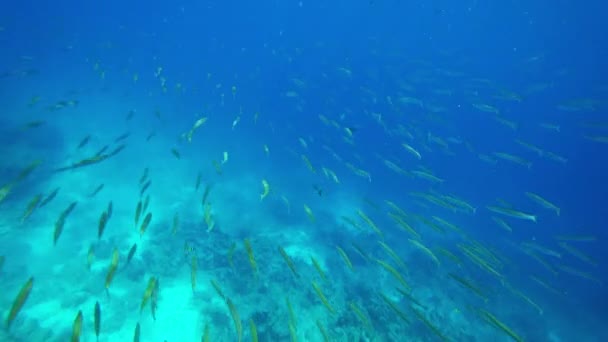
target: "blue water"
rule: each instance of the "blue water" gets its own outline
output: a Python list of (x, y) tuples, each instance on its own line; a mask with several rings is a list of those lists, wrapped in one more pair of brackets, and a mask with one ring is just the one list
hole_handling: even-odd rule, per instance
[[(1, 341), (64, 341), (72, 336), (75, 317), (82, 311), (82, 326), (76, 337), (83, 341), (123, 341), (133, 339), (137, 325), (141, 341), (223, 341), (252, 340), (252, 321), (260, 341), (324, 341), (319, 324), (331, 341), (607, 341), (606, 244), (607, 237), (608, 105), (608, 36), (603, 28), (605, 6), (602, 2), (541, 1), (477, 2), (364, 0), (326, 2), (304, 1), (230, 1), (164, 2), (5, 2), (0, 7), (0, 305), (3, 317)], [(535, 215), (536, 223), (490, 211), (490, 205)], [(525, 194), (534, 193), (560, 208), (559, 216)], [(111, 202), (113, 211), (100, 238), (98, 221)], [(16, 297), (31, 276), (32, 285), (20, 308)], [(95, 329), (94, 304), (102, 308), (99, 336)], [(526, 166), (500, 158), (497, 152), (523, 159)], [(187, 140), (187, 133), (201, 117), (207, 120)], [(72, 202), (77, 204), (61, 225), (61, 214)], [(110, 270), (114, 252), (119, 256), (115, 274)], [(135, 219), (137, 203), (150, 203)], [(503, 219), (512, 231), (501, 228), (492, 217)], [(38, 205), (57, 188), (59, 192), (43, 206)], [(142, 230), (142, 223), (149, 212), (151, 223)], [(397, 225), (395, 216), (412, 229)], [(127, 264), (132, 245), (138, 246)], [(403, 148), (404, 142), (421, 156)], [(278, 248), (289, 256), (289, 266)]]

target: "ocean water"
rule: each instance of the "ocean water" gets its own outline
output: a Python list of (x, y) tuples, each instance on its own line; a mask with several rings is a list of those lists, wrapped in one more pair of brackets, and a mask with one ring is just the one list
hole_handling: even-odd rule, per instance
[(358, 1), (104, 1), (25, 1), (0, 4), (0, 283), (1, 341), (248, 341), (608, 341), (608, 304), (606, 255), (608, 143), (608, 40), (602, 2), (538, 1), (479, 2), (364, 0)]

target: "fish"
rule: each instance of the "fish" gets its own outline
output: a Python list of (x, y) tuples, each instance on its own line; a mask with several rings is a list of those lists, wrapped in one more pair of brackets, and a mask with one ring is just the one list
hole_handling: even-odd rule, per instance
[(130, 136), (130, 132), (126, 132), (122, 134), (121, 135), (114, 139), (114, 143), (118, 143), (125, 140), (126, 139)]
[(26, 302), (33, 287), (34, 282), (34, 278), (30, 277), (22, 287), (14, 300), (9, 313), (6, 320), (6, 324), (7, 330), (9, 329), (11, 324), (17, 316), (21, 309)]
[(410, 173), (419, 178), (430, 181), (434, 183), (440, 183), (444, 182), (444, 179), (438, 177), (428, 172), (420, 170), (414, 170), (410, 171)]
[(491, 211), (500, 214), (511, 217), (529, 221), (536, 223), (537, 219), (535, 215), (526, 213), (509, 208), (505, 208), (496, 206), (487, 206), (486, 208)]
[(98, 229), (98, 240), (100, 240), (102, 236), (106, 226), (108, 219), (108, 214), (105, 210), (101, 215), (99, 220)]
[(223, 173), (222, 166), (223, 165), (216, 160), (213, 160), (212, 163), (218, 175), (222, 175)]
[(531, 168), (532, 164), (532, 162), (528, 161), (521, 157), (515, 155), (502, 152), (493, 152), (492, 154), (496, 157), (514, 163), (524, 166), (525, 166), (529, 169)]
[(181, 155), (177, 149), (172, 147), (171, 152), (175, 157), (175, 158), (180, 159), (181, 159)]
[(420, 242), (416, 240), (410, 239), (408, 239), (409, 242), (429, 256), (436, 264), (437, 266), (441, 265), (439, 260), (431, 250)]
[(135, 212), (135, 219), (134, 217), (135, 224), (136, 226), (139, 222), (139, 221), (142, 211), (142, 204), (141, 200), (139, 201), (138, 201)]
[(402, 143), (402, 145), (406, 150), (407, 151), (411, 154), (415, 156), (418, 160), (421, 160), (422, 157), (420, 153), (415, 149), (409, 145), (405, 143)]
[(159, 281), (157, 279), (155, 282), (155, 286), (152, 292), (152, 295), (150, 301), (151, 317), (152, 315), (153, 320), (156, 320), (156, 313), (158, 302), (159, 285)]
[(325, 307), (332, 315), (335, 314), (335, 310), (331, 305), (320, 288), (315, 281), (312, 281), (312, 285), (314, 290), (317, 295), (317, 296)]
[(298, 278), (300, 277), (296, 269), (292, 259), (290, 257), (286, 252), (281, 246), (278, 246), (278, 250), (287, 264), (290, 269), (296, 278)]
[(63, 230), (65, 223), (65, 221), (69, 214), (70, 214), (77, 204), (77, 202), (72, 202), (60, 215), (57, 220), (55, 224), (55, 226), (53, 240), (55, 246)]
[(197, 263), (196, 255), (192, 255), (191, 266), (191, 285), (193, 293), (195, 292), (196, 283), (196, 279)]
[(140, 335), (141, 331), (140, 324), (139, 321), (136, 325), (136, 327), (134, 333), (133, 341), (135, 342), (139, 342), (140, 340)]
[(186, 133), (184, 135), (189, 143), (192, 141), (192, 137), (195, 131), (201, 126), (205, 123), (206, 123), (208, 118), (206, 117), (202, 117), (195, 122), (190, 130)]
[(254, 319), (250, 319), (249, 324), (250, 322), (250, 334), (252, 338), (252, 342), (258, 342), (258, 338), (257, 329), (253, 320)]
[(98, 301), (96, 301), (94, 311), (94, 328), (97, 341), (99, 338), (100, 331), (101, 317), (101, 310), (100, 305)]
[(151, 180), (149, 180), (144, 184), (142, 186), (140, 192), (140, 196), (141, 198), (147, 189), (148, 189), (151, 184)]
[(90, 140), (91, 136), (90, 134), (89, 134), (81, 140), (77, 147), (77, 149), (80, 149), (87, 145)]
[(104, 184), (103, 183), (99, 185), (87, 196), (90, 198), (94, 197), (95, 196), (104, 188)]
[(76, 342), (80, 341), (80, 336), (82, 332), (83, 315), (81, 310), (79, 310), (77, 315), (74, 321), (71, 339), (72, 342)]
[(2, 203), (10, 193), (12, 189), (13, 184), (12, 183), (8, 183), (0, 188), (0, 203)]
[(241, 342), (242, 338), (242, 323), (238, 312), (235, 306), (232, 301), (228, 297), (226, 300), (226, 304), (227, 304), (234, 323), (236, 332), (237, 334), (237, 342)]
[(151, 221), (152, 217), (152, 213), (148, 213), (144, 218), (144, 219), (140, 227), (140, 236), (142, 236), (149, 225)]
[(39, 208), (41, 208), (48, 204), (49, 203), (55, 198), (58, 193), (60, 189), (59, 187), (57, 188), (56, 188), (46, 197), (40, 202)]
[(496, 108), (492, 106), (485, 104), (479, 103), (472, 104), (474, 105), (472, 106), (480, 111), (497, 114), (499, 113), (499, 110)]
[(42, 120), (34, 120), (32, 121), (26, 122), (26, 123), (22, 125), (22, 130), (26, 130), (34, 128), (40, 127), (46, 124), (46, 121)]
[(312, 224), (313, 222), (313, 225), (316, 221), (316, 219), (311, 209), (308, 205), (304, 204), (304, 206), (303, 204), (304, 210), (308, 217)]
[(19, 182), (23, 180), (37, 168), (42, 162), (41, 160), (36, 160), (22, 170), (20, 172), (16, 179), (16, 182)]
[(211, 184), (207, 184), (205, 187), (202, 199), (202, 202), (203, 206), (206, 205), (208, 197), (212, 188), (212, 186)]
[(35, 209), (37, 208), (42, 196), (41, 194), (37, 194), (31, 199), (26, 208), (21, 218), (22, 223), (30, 217)]
[(263, 191), (261, 195), (260, 196), (260, 200), (264, 200), (268, 195), (270, 191), (270, 186), (268, 182), (264, 179), (262, 181)]
[(147, 167), (145, 168), (144, 169), (142, 175), (139, 180), (139, 184), (142, 185), (143, 185), (146, 180), (148, 179), (149, 173), (149, 168)]
[(249, 240), (250, 239), (244, 239), (244, 243), (245, 249), (246, 250), (249, 262), (254, 273), (257, 277), (257, 265), (253, 250), (253, 249)]
[(113, 213), (113, 204), (111, 200), (108, 204), (107, 210), (106, 210), (108, 218), (109, 219), (110, 219)]
[(108, 272), (106, 276), (105, 285), (106, 290), (108, 290), (110, 286), (117, 268), (118, 267), (119, 257), (119, 253), (118, 251), (115, 247), (112, 256), (112, 258)]
[(179, 217), (178, 213), (175, 213), (174, 215), (172, 229), (172, 235), (175, 235), (177, 232), (179, 228)]
[(91, 244), (88, 250), (87, 255), (87, 269), (89, 269), (90, 270), (95, 258), (94, 250), (94, 246), (95, 245)]
[(335, 247), (345, 263), (352, 272), (353, 269), (353, 265), (348, 256), (342, 248), (338, 246)]
[(555, 211), (556, 215), (560, 217), (560, 208), (538, 195), (534, 193), (530, 192), (525, 192), (525, 195), (534, 201), (542, 206), (542, 207)]
[(148, 302), (151, 298), (154, 290), (156, 286), (156, 278), (154, 277), (150, 277), (141, 302), (140, 307), (140, 313), (142, 312)]
[(316, 324), (323, 338), (323, 342), (330, 342), (331, 340), (326, 330), (322, 324), (323, 323), (319, 320), (316, 320)]
[(130, 121), (134, 116), (136, 111), (132, 109), (133, 110), (129, 110), (129, 111), (125, 117), (126, 122), (127, 121)]
[(302, 154), (301, 157), (301, 158), (304, 162), (308, 168), (312, 173), (316, 173), (316, 171), (312, 164), (306, 155)]
[(202, 177), (201, 173), (199, 172), (197, 175), (195, 186), (195, 190), (198, 190), (200, 186)]
[(130, 249), (128, 253), (128, 254), (125, 267), (128, 266), (131, 260), (136, 252), (137, 248), (137, 244), (135, 242)]
[(150, 195), (147, 195), (145, 199), (144, 200), (142, 208), (142, 213), (145, 213), (147, 210), (149, 205), (150, 199)]

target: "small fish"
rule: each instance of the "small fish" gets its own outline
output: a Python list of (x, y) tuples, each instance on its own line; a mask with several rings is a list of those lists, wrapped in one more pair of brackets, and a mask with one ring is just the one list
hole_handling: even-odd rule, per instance
[(156, 280), (154, 289), (152, 293), (150, 308), (151, 308), (151, 314), (153, 319), (156, 320), (156, 311), (158, 303), (159, 284), (159, 280)]
[(92, 135), (87, 135), (87, 136), (83, 138), (80, 142), (77, 147), (77, 149), (80, 149), (87, 145), (90, 140), (91, 136)]
[(193, 293), (195, 292), (196, 283), (196, 279), (197, 263), (196, 255), (194, 255), (192, 256), (191, 267), (191, 285)]
[(315, 217), (311, 209), (305, 203), (304, 205), (304, 209), (310, 221), (314, 224), (316, 221)]
[(405, 143), (402, 144), (402, 145), (409, 153), (413, 155), (419, 160), (422, 158), (420, 153), (415, 149), (409, 145)]
[(535, 215), (524, 213), (513, 209), (494, 206), (487, 206), (487, 209), (493, 212), (507, 216), (520, 219), (525, 220), (531, 221), (535, 223), (537, 222), (537, 219)]
[(209, 185), (206, 185), (202, 199), (202, 201), (203, 207), (207, 202), (207, 200), (209, 195), (212, 188), (211, 184), (207, 184)]
[(260, 200), (264, 200), (268, 195), (270, 191), (270, 186), (268, 182), (264, 179), (262, 181), (263, 191), (261, 195), (260, 196)]
[(13, 184), (12, 183), (8, 183), (0, 188), (0, 203), (5, 200), (7, 196), (8, 196), (12, 189)]
[(128, 253), (128, 254), (125, 267), (128, 266), (131, 260), (136, 252), (137, 248), (137, 244), (135, 242), (132, 247), (130, 249)]
[(187, 141), (190, 142), (192, 141), (192, 137), (194, 132), (202, 125), (207, 121), (207, 117), (202, 117), (196, 121), (190, 130), (186, 133), (181, 136), (186, 137)]
[(200, 186), (202, 178), (202, 176), (200, 172), (197, 175), (195, 187), (195, 190), (198, 190)]
[(217, 160), (213, 160), (212, 163), (218, 175), (222, 175), (223, 174), (222, 165)]
[(150, 195), (147, 195), (145, 199), (144, 200), (142, 209), (142, 213), (145, 213), (147, 211), (150, 201)]
[(525, 192), (525, 195), (543, 207), (547, 209), (549, 209), (555, 211), (556, 215), (560, 217), (560, 208), (543, 198), (537, 194), (529, 192)]
[(142, 203), (140, 199), (137, 204), (135, 213), (135, 217), (134, 221), (136, 226), (139, 222), (139, 221), (142, 211)]
[(109, 219), (111, 218), (113, 211), (113, 204), (111, 200), (108, 204), (107, 210), (106, 210), (108, 218)]
[(152, 214), (150, 213), (148, 213), (145, 217), (141, 225), (140, 230), (140, 236), (142, 236), (149, 225), (150, 223), (152, 218)]
[(104, 188), (104, 184), (103, 183), (99, 185), (87, 196), (90, 198), (94, 197), (95, 196)]
[(108, 150), (109, 146), (110, 145), (106, 145), (104, 146), (98, 151), (97, 152), (95, 155), (95, 157), (99, 157), (101, 156)]
[(173, 149), (172, 147), (171, 152), (177, 159), (181, 159), (181, 156), (178, 150), (174, 148)]
[(102, 236), (106, 226), (108, 219), (108, 214), (105, 210), (101, 215), (99, 220), (98, 229), (98, 239), (101, 239)]
[(154, 290), (156, 286), (156, 278), (154, 277), (150, 277), (142, 299), (142, 301), (140, 305), (140, 312), (142, 312), (148, 302), (151, 298)]
[(106, 276), (105, 285), (106, 291), (108, 290), (110, 286), (118, 266), (119, 258), (119, 253), (117, 249), (115, 248), (112, 255), (112, 258), (108, 272)]
[(82, 312), (80, 309), (74, 321), (73, 325), (73, 329), (71, 339), (72, 342), (76, 342), (80, 341), (80, 337), (82, 330), (83, 317)]
[(156, 136), (156, 132), (155, 131), (151, 131), (153, 132), (150, 132), (146, 138), (146, 141), (149, 142), (152, 138)]
[(134, 332), (134, 336), (133, 341), (135, 342), (139, 342), (140, 340), (140, 333), (141, 329), (140, 327), (140, 323), (138, 322), (137, 324)]
[(135, 110), (130, 110), (127, 114), (125, 119), (127, 120), (125, 121), (129, 121), (134, 117), (135, 111)]
[(94, 250), (94, 246), (95, 245), (91, 244), (88, 251), (87, 256), (87, 267), (90, 271), (93, 261), (94, 263), (95, 255)]
[(126, 146), (125, 144), (120, 144), (122, 145), (117, 146), (114, 150), (109, 153), (107, 157), (111, 157), (116, 155), (122, 151)]
[(142, 175), (139, 180), (139, 184), (142, 185), (144, 184), (147, 179), (149, 175), (149, 169), (147, 166), (144, 170)]
[(34, 281), (34, 277), (30, 277), (26, 283), (22, 287), (18, 294), (14, 300), (10, 311), (8, 315), (6, 320), (6, 324), (7, 330), (9, 329), (11, 324), (14, 320), (25, 303), (32, 289)]
[(117, 143), (123, 141), (129, 137), (130, 136), (130, 132), (125, 132), (127, 133), (124, 133), (116, 138), (115, 137), (114, 143)]
[(37, 168), (42, 162), (41, 160), (36, 160), (22, 170), (20, 172), (16, 180), (18, 182), (22, 181), (23, 180)]
[(33, 197), (28, 204), (27, 208), (22, 216), (21, 221), (22, 223), (30, 217), (38, 205), (41, 199), (42, 196), (43, 195), (39, 194)]
[(175, 235), (177, 232), (179, 228), (179, 218), (178, 213), (175, 213), (173, 220), (172, 231), (172, 235)]
[(55, 246), (63, 230), (65, 223), (65, 221), (67, 217), (75, 207), (77, 203), (78, 202), (72, 202), (60, 215), (57, 220), (55, 224), (53, 242)]
[(36, 128), (46, 124), (46, 121), (40, 120), (35, 120), (26, 123), (22, 126), (22, 130), (28, 130), (26, 129)]
[(94, 314), (94, 328), (97, 340), (99, 339), (100, 330), (101, 318), (101, 311), (99, 302), (98, 301), (95, 303)]
[(142, 187), (140, 191), (140, 197), (143, 196), (143, 195), (148, 188), (149, 188), (151, 184), (151, 180), (148, 180)]
[(60, 189), (59, 187), (55, 189), (54, 189), (47, 197), (40, 202), (39, 208), (42, 208), (54, 199), (58, 193)]

